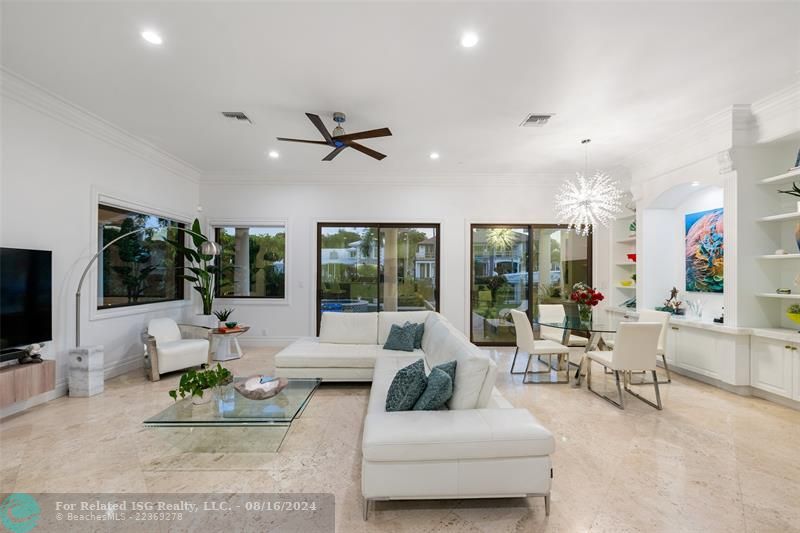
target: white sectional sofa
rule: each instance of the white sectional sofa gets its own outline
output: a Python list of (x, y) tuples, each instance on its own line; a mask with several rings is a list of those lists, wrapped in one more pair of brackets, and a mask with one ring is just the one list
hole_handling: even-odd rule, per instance
[[(494, 387), (497, 371), (495, 362), (437, 312), (343, 313), (323, 313), (319, 338), (300, 339), (276, 355), (276, 374), (283, 377), (318, 377), (326, 381), (373, 381), (364, 425), (362, 447), (362, 492), (364, 499), (364, 518), (368, 517), (369, 504), (372, 500), (518, 497), (541, 496), (545, 497), (545, 512), (549, 514), (552, 470), (550, 456), (554, 450), (554, 437), (528, 410), (513, 408)], [(452, 360), (457, 361), (453, 396), (448, 403), (448, 410), (385, 412), (385, 402), (388, 389), (397, 371), (420, 358), (424, 359), (427, 368)], [(382, 349), (392, 325), (407, 322), (425, 322), (422, 349), (411, 352), (390, 351)]]

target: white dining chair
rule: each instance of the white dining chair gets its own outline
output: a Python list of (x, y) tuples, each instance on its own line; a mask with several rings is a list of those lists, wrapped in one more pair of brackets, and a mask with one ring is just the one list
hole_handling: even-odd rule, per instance
[[(664, 384), (671, 383), (671, 375), (666, 358), (666, 340), (670, 319), (672, 315), (668, 312), (646, 309), (639, 311), (638, 322), (652, 322), (661, 324), (661, 329), (658, 341), (657, 352), (657, 357), (661, 358), (663, 366), (667, 379), (658, 382)], [(614, 340), (606, 340), (605, 345), (613, 350), (614, 347)]]
[[(540, 337), (546, 340), (551, 340), (563, 344), (565, 334), (564, 329), (550, 326), (541, 325), (544, 323), (559, 323), (564, 321), (566, 317), (565, 309), (563, 304), (538, 304), (539, 314), (538, 322), (540, 323)], [(588, 338), (570, 334), (565, 345), (569, 347), (585, 347), (588, 342)]]
[[(524, 374), (523, 383), (569, 383), (568, 359), (569, 353), (569, 348), (557, 342), (550, 340), (535, 340), (532, 325), (526, 314), (515, 309), (511, 313), (515, 329), (516, 348), (510, 371), (513, 374)], [(530, 371), (533, 356), (543, 356), (548, 356), (548, 369), (544, 371)], [(524, 372), (515, 371), (514, 368), (519, 351), (529, 354)], [(545, 375), (550, 375), (550, 380), (529, 379), (529, 376)], [(563, 367), (566, 379), (561, 381), (558, 377), (558, 373)], [(557, 366), (553, 370), (552, 361), (552, 355), (557, 356)]]
[[(656, 374), (656, 357), (661, 326), (658, 322), (641, 322), (620, 322), (613, 351), (592, 350), (587, 353), (587, 387), (593, 393), (603, 398), (619, 408), (624, 410), (624, 399), (623, 390), (655, 408), (661, 411), (662, 407), (658, 380)], [(615, 378), (619, 401), (615, 401), (610, 397), (600, 393), (592, 388), (592, 363), (597, 363), (610, 370)], [(626, 372), (652, 372), (656, 402), (653, 402), (634, 392), (629, 387)]]

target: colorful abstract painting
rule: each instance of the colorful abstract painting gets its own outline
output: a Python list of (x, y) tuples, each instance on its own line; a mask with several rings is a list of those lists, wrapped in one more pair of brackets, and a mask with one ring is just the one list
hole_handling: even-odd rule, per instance
[(723, 209), (719, 208), (685, 215), (685, 251), (686, 291), (693, 292), (703, 292), (722, 293), (724, 286), (724, 234)]

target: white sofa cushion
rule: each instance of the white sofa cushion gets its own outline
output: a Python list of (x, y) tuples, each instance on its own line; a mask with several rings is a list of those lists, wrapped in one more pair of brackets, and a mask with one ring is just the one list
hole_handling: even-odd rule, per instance
[(366, 344), (377, 345), (378, 313), (356, 313), (324, 312), (322, 316), (320, 328), (320, 342), (332, 344)]
[(385, 344), (391, 329), (391, 326), (395, 324), (401, 326), (406, 322), (417, 323), (425, 323), (427, 318), (432, 313), (429, 311), (413, 311), (401, 312), (380, 312), (378, 315), (378, 342), (381, 346)]
[(303, 367), (326, 368), (330, 367), (351, 368), (372, 368), (379, 349), (378, 345), (356, 344), (341, 344), (321, 343), (319, 339), (313, 338), (304, 338), (296, 341), (275, 355), (275, 367), (299, 368)]
[(156, 318), (150, 320), (148, 324), (147, 331), (148, 335), (153, 336), (158, 344), (181, 340), (181, 335), (180, 330), (176, 322), (170, 318)]
[(209, 341), (202, 339), (189, 339), (185, 340), (176, 340), (163, 343), (157, 340), (158, 364), (158, 369), (161, 374), (203, 364), (208, 362), (208, 357)]
[(543, 456), (551, 454), (554, 450), (554, 439), (552, 433), (540, 425), (533, 415), (525, 409), (471, 409), (452, 411), (410, 411), (386, 413), (368, 413), (365, 420), (362, 447), (363, 457), (368, 461), (418, 461), (459, 460)]

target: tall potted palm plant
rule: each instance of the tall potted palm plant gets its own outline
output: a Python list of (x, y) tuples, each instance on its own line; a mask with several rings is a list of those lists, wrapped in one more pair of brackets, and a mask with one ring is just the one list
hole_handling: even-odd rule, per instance
[(207, 318), (206, 323), (211, 324), (214, 295), (214, 280), (217, 269), (214, 255), (203, 253), (203, 244), (211, 242), (201, 231), (199, 220), (195, 219), (190, 230), (180, 229), (184, 233), (188, 233), (192, 239), (193, 247), (186, 247), (181, 239), (167, 240), (184, 257), (186, 265), (181, 268), (185, 271), (179, 276), (193, 284), (193, 289), (200, 295), (202, 304), (202, 314)]

